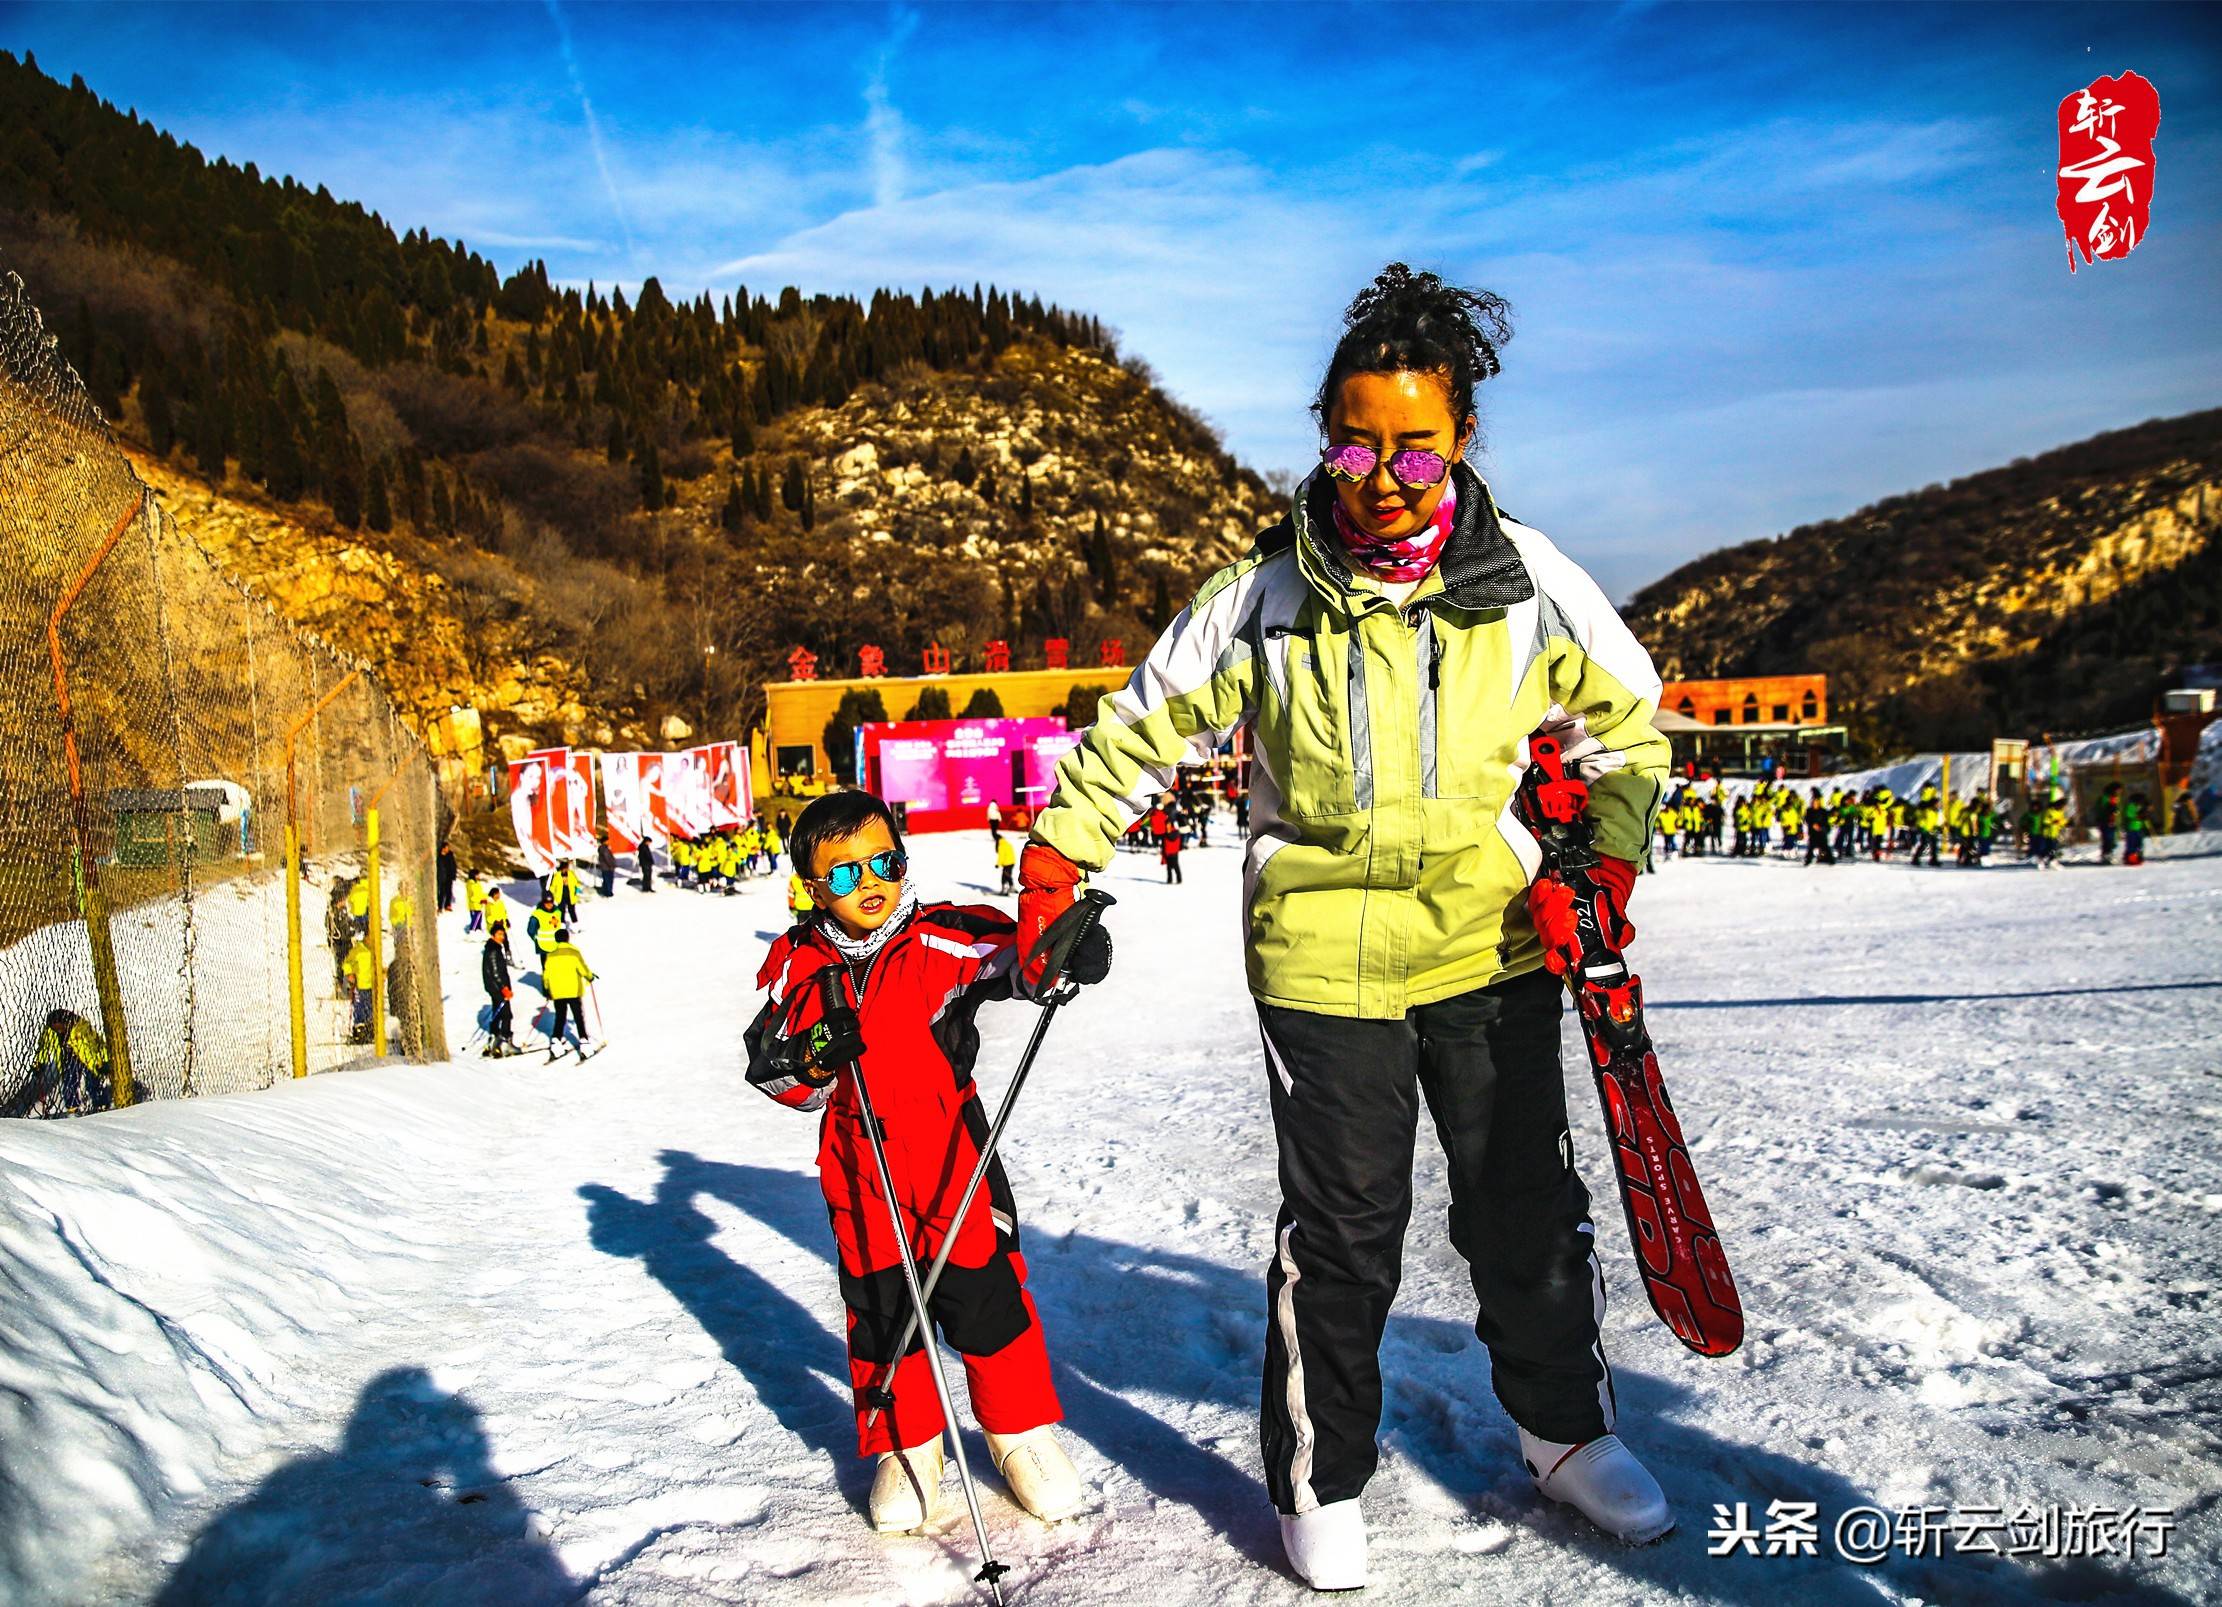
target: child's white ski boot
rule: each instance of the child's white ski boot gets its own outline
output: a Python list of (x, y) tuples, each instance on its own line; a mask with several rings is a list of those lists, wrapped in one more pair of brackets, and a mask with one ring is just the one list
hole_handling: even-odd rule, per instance
[(944, 1472), (944, 1442), (939, 1435), (922, 1446), (880, 1454), (870, 1498), (870, 1515), (875, 1530), (884, 1533), (910, 1532), (925, 1527), (934, 1517)]
[(1055, 1436), (1051, 1425), (1045, 1424), (1009, 1437), (989, 1432), (985, 1436), (993, 1464), (1002, 1475), (1014, 1499), (1034, 1516), (1050, 1523), (1071, 1516), (1081, 1505), (1086, 1494), (1078, 1474)]

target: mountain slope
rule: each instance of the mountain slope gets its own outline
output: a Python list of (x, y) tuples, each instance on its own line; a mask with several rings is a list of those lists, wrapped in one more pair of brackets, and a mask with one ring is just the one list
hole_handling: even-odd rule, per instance
[(99, 404), (197, 534), (289, 613), (369, 660), (428, 726), (456, 702), (481, 708), (505, 748), (551, 739), (648, 741), (675, 715), (693, 729), (743, 730), (795, 644), (839, 664), (876, 642), (897, 669), (935, 639), (964, 655), (1001, 636), (1023, 663), (1052, 635), (1090, 657), (1097, 639), (1146, 635), (1278, 505), (1200, 419), (1163, 394), (1095, 319), (992, 287), (853, 298), (736, 292), (675, 303), (652, 278), (635, 293), (553, 285), (539, 262), (502, 277), (486, 259), (298, 183), (230, 165), (0, 51), (0, 266), (19, 270)]
[(2149, 713), (2158, 691), (2185, 666), (2222, 658), (2222, 408), (2113, 431), (2003, 467), (1878, 502), (1849, 516), (1707, 554), (1636, 593), (1625, 613), (1667, 676), (1703, 677), (1822, 670), (1832, 675), (1832, 703), (1867, 749), (1971, 747), (1999, 734), (2066, 733), (2137, 721)]

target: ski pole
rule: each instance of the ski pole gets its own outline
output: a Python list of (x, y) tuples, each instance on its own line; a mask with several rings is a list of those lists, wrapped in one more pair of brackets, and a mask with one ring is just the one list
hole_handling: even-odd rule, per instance
[[(864, 1126), (888, 1207), (889, 1217), (913, 1310), (914, 1321), (924, 1326), (925, 1346), (931, 1374), (960, 1477), (960, 1483), (984, 1562), (974, 1579), (986, 1584), (997, 1607), (1004, 1607), (999, 1578), (1009, 1570), (993, 1558), (936, 1338), (925, 1322), (926, 1300), (885, 1148), (882, 1129), (860, 1061), (851, 1061), (846, 1068), (855, 1083)], [(819, 973), (824, 1005), (820, 1020), (828, 1020), (834, 1011), (850, 1012), (843, 993), (842, 967), (827, 967)]]
[(587, 985), (589, 998), (594, 1007), (596, 1033), (607, 1040), (605, 1023), (599, 1007), (598, 996), (591, 978)]
[[(1048, 985), (1040, 997), (1042, 1008), (1024, 1054), (1004, 1094), (986, 1140), (951, 1219), (951, 1226), (924, 1282), (924, 1296), (929, 1302), (949, 1259), (955, 1241), (957, 1225), (961, 1223), (994, 1158), (1005, 1127), (1056, 1011), (1075, 994), (1078, 985), (1063, 981), (1064, 966), (1087, 932), (1100, 921), (1102, 911), (1116, 901), (1109, 895), (1092, 890), (1084, 894), (1078, 909), (1084, 911), (1054, 948), (1044, 977)], [(868, 1430), (893, 1400), (886, 1387), (897, 1363), (881, 1363), (864, 1395), (871, 1408), (864, 1423)], [(914, 1313), (894, 1348), (897, 1359), (905, 1353), (921, 1319)]]

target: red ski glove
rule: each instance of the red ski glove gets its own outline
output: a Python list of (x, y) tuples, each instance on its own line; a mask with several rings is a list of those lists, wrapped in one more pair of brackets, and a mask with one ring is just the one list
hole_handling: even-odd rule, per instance
[(1077, 901), (1075, 890), (1085, 873), (1062, 853), (1046, 843), (1031, 842), (1020, 857), (1017, 947), (1021, 979), (1029, 991), (1039, 986), (1049, 955), (1035, 953), (1047, 928)]
[[(1539, 877), (1527, 890), (1527, 908), (1544, 948), (1545, 965), (1553, 974), (1563, 976), (1580, 963), (1581, 955), (1576, 892), (1554, 873)], [(1615, 949), (1623, 949), (1636, 933), (1624, 914), (1638, 869), (1633, 862), (1602, 855), (1588, 874), (1595, 886), (1596, 912), (1600, 925)]]

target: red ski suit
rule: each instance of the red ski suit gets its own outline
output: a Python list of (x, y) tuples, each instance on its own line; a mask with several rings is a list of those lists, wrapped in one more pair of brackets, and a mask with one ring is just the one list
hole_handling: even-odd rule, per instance
[[(1014, 922), (993, 907), (922, 904), (848, 983), (866, 1046), (860, 1062), (885, 1130), (884, 1148), (922, 1279), (952, 1227), (955, 1247), (929, 1305), (946, 1342), (962, 1356), (974, 1412), (984, 1430), (1011, 1435), (1061, 1418), (1037, 1313), (1027, 1292), (1014, 1205), (1001, 1164), (996, 1161), (961, 1224), (953, 1215), (989, 1129), (971, 1074), (979, 1040), (973, 1018), (980, 1002), (1008, 997), (1016, 956)], [(852, 1074), (844, 1071), (830, 1088), (814, 1088), (768, 1064), (774, 1041), (807, 1032), (821, 1014), (817, 973), (849, 964), (812, 918), (777, 938), (757, 977), (766, 1000), (747, 1032), (750, 1082), (790, 1108), (822, 1110), (818, 1166), (837, 1246), (862, 1455), (925, 1443), (944, 1426), (921, 1337), (914, 1337), (889, 1385), (896, 1404), (866, 1431), (863, 1392), (887, 1360), (912, 1309)]]

